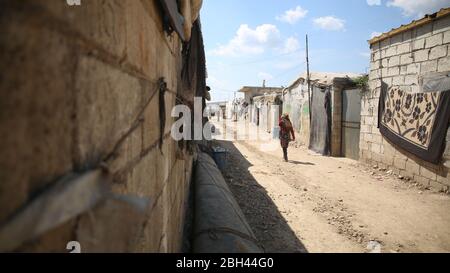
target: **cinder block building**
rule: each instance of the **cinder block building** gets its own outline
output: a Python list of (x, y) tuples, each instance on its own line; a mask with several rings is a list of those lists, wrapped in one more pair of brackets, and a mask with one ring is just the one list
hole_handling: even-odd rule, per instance
[(261, 96), (265, 94), (278, 93), (282, 91), (284, 89), (281, 87), (267, 87), (264, 82), (262, 86), (245, 86), (238, 91), (239, 92), (244, 94), (244, 100), (247, 104), (251, 105), (253, 102), (253, 98), (257, 96)]
[(279, 120), (282, 114), (282, 110), (281, 89), (280, 92), (275, 93), (266, 93), (265, 95), (253, 97), (253, 104), (250, 109), (251, 117), (253, 117), (250, 121), (266, 132), (271, 134), (274, 139), (279, 139)]
[[(381, 168), (391, 169), (398, 175), (411, 178), (424, 185), (437, 190), (448, 191), (450, 184), (449, 166), (450, 154), (450, 133), (446, 133), (448, 126), (448, 118), (446, 113), (450, 106), (444, 99), (448, 90), (435, 88), (427, 88), (432, 81), (439, 82), (444, 86), (450, 70), (450, 9), (444, 9), (434, 14), (428, 15), (421, 19), (392, 30), (370, 40), (371, 56), (369, 90), (364, 95), (362, 101), (362, 120), (360, 144), (361, 150), (361, 159), (367, 162), (378, 164)], [(380, 97), (384, 94), (386, 98), (381, 101)], [(434, 155), (430, 155), (435, 149)]]
[(181, 250), (185, 211), (188, 198), (194, 153), (188, 143), (176, 142), (171, 138), (170, 131), (174, 120), (171, 116), (172, 107), (182, 103), (191, 107), (194, 96), (203, 96), (205, 91), (204, 54), (199, 13), (202, 0), (179, 1), (171, 0), (90, 0), (71, 6), (65, 0), (12, 0), (0, 2), (0, 128), (0, 251), (53, 252), (66, 252), (67, 242), (79, 242), (82, 252), (177, 252)]
[(360, 98), (361, 90), (353, 81), (362, 75), (351, 73), (310, 72), (311, 111), (308, 90), (308, 85), (306, 73), (301, 76), (283, 91), (283, 112), (288, 113), (298, 134), (298, 141), (314, 150), (323, 154), (338, 157), (347, 157), (358, 159), (359, 150), (358, 145), (354, 145), (355, 140), (359, 143), (360, 113)]
[[(266, 102), (265, 112), (262, 109), (262, 99), (265, 95), (278, 94), (284, 89), (280, 87), (267, 87), (264, 81), (262, 86), (245, 86), (238, 91), (239, 92), (244, 94), (243, 104), (248, 109), (242, 110), (246, 112), (245, 117), (251, 122), (259, 126), (260, 122), (264, 119), (263, 122), (267, 123), (267, 129), (270, 133), (270, 122), (266, 117), (272, 115), (269, 113), (271, 106), (267, 107), (270, 103)], [(254, 100), (258, 97), (258, 99)]]

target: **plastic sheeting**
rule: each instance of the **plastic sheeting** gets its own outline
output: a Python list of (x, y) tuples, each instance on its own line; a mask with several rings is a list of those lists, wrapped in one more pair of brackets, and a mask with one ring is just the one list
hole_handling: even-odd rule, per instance
[(193, 253), (263, 253), (264, 251), (256, 239), (241, 210), (228, 187), (221, 173), (211, 157), (204, 153), (200, 152), (195, 170), (194, 181), (195, 208), (194, 225), (193, 248)]
[(207, 73), (206, 68), (206, 61), (204, 45), (200, 19), (199, 19), (193, 23), (191, 38), (189, 42), (184, 44), (182, 52), (183, 56), (182, 73), (181, 75), (182, 79), (182, 85), (179, 86), (178, 95), (181, 95), (193, 108), (194, 97), (204, 97), (207, 89), (206, 82)]
[(331, 141), (331, 97), (330, 88), (326, 88), (322, 89), (314, 86), (312, 89), (311, 115), (310, 144), (309, 149), (314, 151), (323, 155), (330, 155)]
[(450, 72), (446, 72), (448, 73), (431, 73), (419, 77), (419, 84), (421, 87), (421, 92), (438, 92), (449, 91), (450, 89)]

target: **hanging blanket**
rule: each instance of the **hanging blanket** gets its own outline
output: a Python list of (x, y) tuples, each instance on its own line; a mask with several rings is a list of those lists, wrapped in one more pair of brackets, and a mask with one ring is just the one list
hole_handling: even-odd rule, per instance
[(182, 52), (183, 56), (181, 76), (181, 85), (178, 86), (178, 94), (185, 99), (185, 101), (193, 107), (194, 99), (196, 97), (204, 97), (207, 89), (206, 84), (207, 71), (206, 70), (206, 61), (203, 37), (200, 20), (199, 18), (193, 24), (190, 41), (188, 43), (184, 43)]
[(445, 147), (445, 139), (449, 125), (450, 113), (450, 91), (413, 93), (407, 92), (399, 87), (391, 87), (390, 89), (382, 88), (379, 107), (379, 127), (382, 135), (396, 145), (424, 160), (436, 164), (440, 163)]
[(330, 155), (331, 151), (331, 134), (332, 120), (331, 97), (331, 87), (321, 88), (313, 85), (312, 90), (311, 113), (311, 119), (310, 140), (309, 149), (313, 151), (321, 154), (325, 156)]

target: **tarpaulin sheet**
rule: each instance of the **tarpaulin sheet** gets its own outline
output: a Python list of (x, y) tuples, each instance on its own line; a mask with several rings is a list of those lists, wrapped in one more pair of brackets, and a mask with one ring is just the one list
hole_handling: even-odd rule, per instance
[(194, 97), (204, 97), (206, 90), (206, 61), (204, 45), (200, 19), (199, 19), (193, 23), (191, 38), (189, 42), (183, 45), (183, 56), (182, 79), (182, 85), (180, 85), (181, 90), (177, 92), (192, 106), (194, 101)]
[(199, 153), (194, 175), (195, 190), (194, 194), (195, 198), (195, 207), (193, 245), (193, 253), (263, 253), (264, 251), (261, 245), (256, 239), (245, 217), (216, 164), (210, 156), (204, 153)]
[(179, 35), (182, 40), (185, 41), (186, 39), (183, 27), (184, 21), (183, 23), (184, 18), (182, 16), (179, 12), (179, 9), (178, 4), (176, 0), (159, 0), (163, 9), (165, 13), (164, 15), (164, 19), (168, 25), (166, 27), (170, 26), (169, 29), (172, 29), (176, 31)]
[(309, 149), (314, 151), (323, 155), (330, 155), (331, 137), (331, 96), (330, 87), (324, 88), (319, 88), (314, 86), (312, 89), (311, 116), (310, 143)]

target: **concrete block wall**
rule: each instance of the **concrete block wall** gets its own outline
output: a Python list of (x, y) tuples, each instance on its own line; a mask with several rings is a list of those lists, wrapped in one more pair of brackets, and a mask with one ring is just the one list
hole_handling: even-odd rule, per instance
[(448, 191), (450, 184), (450, 176), (448, 167), (444, 164), (446, 160), (450, 160), (450, 137), (447, 135), (447, 147), (442, 164), (436, 165), (428, 163), (404, 151), (398, 149), (391, 143), (382, 137), (378, 128), (378, 105), (382, 81), (389, 86), (398, 85), (418, 85), (418, 73), (437, 72), (450, 72), (450, 15), (430, 22), (426, 24), (396, 35), (371, 45), (371, 57), (369, 90), (363, 97), (361, 115), (361, 125), (360, 156), (363, 161), (377, 164), (385, 168), (393, 170), (396, 174), (410, 178), (433, 189)]
[(342, 113), (343, 109), (342, 100), (342, 93), (343, 89), (336, 86), (332, 88), (331, 93), (332, 114), (331, 143), (331, 156), (337, 157), (342, 156)]
[[(180, 252), (185, 207), (191, 174), (193, 157), (188, 151), (180, 149), (169, 133), (173, 120), (169, 114), (175, 103), (181, 68), (181, 41), (175, 33), (168, 37), (163, 30), (162, 19), (155, 0), (101, 0), (82, 1), (81, 6), (70, 6), (63, 0), (0, 1), (0, 59), (0, 98), (0, 223), (4, 222), (37, 195), (69, 172), (81, 173), (105, 163), (114, 177), (113, 188), (116, 193), (148, 197), (151, 201), (145, 224), (132, 238), (114, 238), (118, 241), (125, 240), (119, 249), (112, 249), (106, 244), (81, 243), (84, 251), (153, 252)], [(106, 227), (108, 207), (97, 209), (67, 223), (22, 246), (21, 251), (66, 252), (66, 242), (79, 239), (76, 234), (83, 234), (83, 220), (91, 214), (100, 215), (94, 227), (105, 230), (106, 238), (112, 227)], [(158, 81), (163, 76), (169, 88), (165, 95), (166, 121), (162, 148), (158, 147), (160, 132)], [(126, 216), (119, 224), (126, 225)]]

